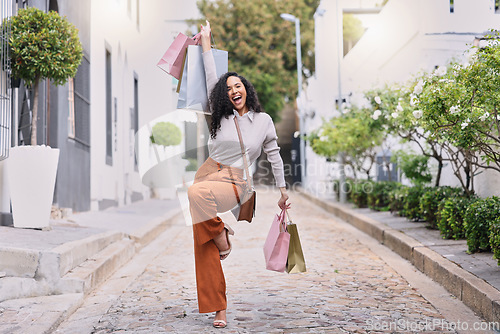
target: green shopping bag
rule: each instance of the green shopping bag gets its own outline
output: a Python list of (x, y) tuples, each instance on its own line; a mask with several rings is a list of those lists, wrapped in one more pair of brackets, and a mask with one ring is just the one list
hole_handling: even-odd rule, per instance
[(287, 225), (287, 229), (290, 235), (289, 252), (288, 250), (287, 264), (286, 269), (288, 273), (295, 273), (306, 272), (306, 266), (304, 257), (302, 249), (298, 232), (297, 225), (292, 222), (288, 213), (286, 209), (289, 220)]

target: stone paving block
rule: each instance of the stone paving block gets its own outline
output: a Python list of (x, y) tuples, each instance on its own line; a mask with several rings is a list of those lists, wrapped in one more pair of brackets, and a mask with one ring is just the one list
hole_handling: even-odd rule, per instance
[(425, 256), (424, 252), (418, 251), (421, 249), (426, 248), (421, 246), (420, 247), (416, 247), (413, 249), (411, 262), (419, 271), (424, 272), (424, 260)]
[(484, 318), (489, 321), (499, 321), (500, 318), (495, 317), (494, 305), (494, 301), (500, 300), (500, 292), (488, 284), (483, 280), (470, 274), (463, 280), (462, 295), (462, 301), (463, 301)]
[(413, 250), (415, 260), (414, 263), (417, 268), (447, 289), (451, 293), (460, 299), (462, 295), (462, 289), (463, 275), (466, 273), (456, 265), (447, 260), (437, 253), (425, 247), (415, 247)]

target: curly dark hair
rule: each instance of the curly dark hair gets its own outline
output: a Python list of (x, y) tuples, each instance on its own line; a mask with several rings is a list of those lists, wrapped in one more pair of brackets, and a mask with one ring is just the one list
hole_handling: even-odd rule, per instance
[(211, 138), (215, 140), (218, 131), (221, 126), (221, 121), (222, 117), (228, 119), (231, 114), (232, 116), (234, 107), (228, 96), (227, 89), (227, 79), (232, 76), (238, 77), (244, 85), (247, 94), (246, 101), (247, 107), (255, 112), (263, 112), (263, 111), (258, 99), (257, 93), (253, 85), (245, 78), (239, 75), (235, 72), (228, 72), (221, 76), (211, 92), (209, 99), (209, 105), (211, 112), (211, 125), (210, 130)]

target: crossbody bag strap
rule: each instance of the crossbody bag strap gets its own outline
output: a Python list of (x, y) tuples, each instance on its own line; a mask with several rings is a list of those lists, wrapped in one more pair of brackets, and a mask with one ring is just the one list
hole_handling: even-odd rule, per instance
[(248, 191), (252, 191), (253, 190), (252, 183), (252, 178), (250, 173), (249, 172), (248, 163), (245, 152), (245, 149), (240, 129), (239, 125), (236, 114), (234, 117), (234, 121), (236, 126), (237, 131), (241, 149), (244, 165), (245, 171), (247, 178)]

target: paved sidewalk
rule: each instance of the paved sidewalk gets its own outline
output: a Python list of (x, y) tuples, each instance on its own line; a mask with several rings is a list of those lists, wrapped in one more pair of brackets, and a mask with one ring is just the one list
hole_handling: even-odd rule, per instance
[(475, 312), (488, 321), (500, 324), (500, 268), (491, 253), (466, 254), (467, 246), (465, 240), (446, 240), (442, 238), (437, 230), (428, 229), (425, 222), (412, 222), (403, 217), (394, 216), (389, 212), (379, 212), (368, 209), (360, 209), (351, 204), (342, 205), (332, 198), (317, 197), (306, 191), (300, 190), (305, 196), (315, 203), (366, 233), (409, 261), (422, 272), (443, 286), (451, 293), (461, 300)]
[[(290, 275), (265, 270), (262, 247), (277, 207), (279, 192), (258, 190), (257, 216), (251, 224), (241, 222), (234, 225), (233, 250), (228, 259), (222, 262), (226, 277), (228, 295), (228, 325), (224, 333), (388, 333), (386, 326), (393, 326), (395, 332), (456, 333), (447, 326), (458, 320), (467, 321), (479, 321), (470, 310), (443, 314), (419, 292), (429, 286), (438, 286), (398, 256), (388, 252), (397, 267), (406, 267), (410, 277), (419, 277), (421, 287), (417, 288), (398, 272), (361, 240), (368, 239), (379, 247), (386, 249), (349, 225), (333, 218), (330, 214), (314, 205), (298, 193), (291, 193), (292, 217), (298, 226), (308, 270), (304, 273)], [(198, 314), (194, 270), (192, 231), (180, 217), (162, 239), (160, 252), (145, 264), (146, 256), (139, 254), (140, 258), (134, 266), (140, 266), (139, 274), (127, 265), (100, 288), (91, 294), (82, 307), (58, 328), (57, 333), (71, 334), (90, 333), (96, 334), (113, 333), (221, 333), (212, 327), (213, 314)], [(440, 287), (432, 298), (439, 299), (450, 310), (454, 304), (467, 309)], [(460, 317), (468, 313), (466, 320)]]
[(50, 220), (50, 230), (28, 229), (0, 226), (0, 248), (14, 248), (30, 250), (45, 250), (54, 248), (68, 242), (79, 240), (108, 231), (117, 231), (131, 234), (156, 218), (164, 216), (168, 211), (179, 209), (179, 202), (177, 199), (173, 200), (164, 200), (148, 199), (150, 200), (139, 201), (123, 207), (114, 207), (100, 211), (92, 211), (80, 213), (75, 213), (64, 219), (56, 220)]
[(121, 207), (110, 208), (102, 211), (74, 214), (65, 219), (51, 221), (49, 230), (24, 229), (0, 226), (0, 333), (5, 334), (19, 333), (28, 334), (51, 333), (60, 322), (81, 306), (86, 295), (124, 264), (138, 251), (153, 240), (170, 226), (173, 218), (181, 212), (179, 200), (161, 200), (149, 199)]

